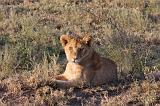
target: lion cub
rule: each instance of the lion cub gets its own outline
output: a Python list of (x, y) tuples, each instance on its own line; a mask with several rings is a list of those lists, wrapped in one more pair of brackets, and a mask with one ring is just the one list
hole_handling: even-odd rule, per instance
[(95, 86), (105, 84), (117, 80), (117, 68), (116, 64), (112, 60), (102, 57), (98, 56), (100, 55), (96, 53), (91, 46), (91, 36), (82, 36), (84, 37), (76, 36), (75, 37), (68, 35), (63, 35), (60, 37), (60, 41), (63, 47), (68, 61), (65, 72), (62, 74), (57, 76), (55, 81), (57, 86), (64, 87), (80, 86), (82, 85), (91, 86)]

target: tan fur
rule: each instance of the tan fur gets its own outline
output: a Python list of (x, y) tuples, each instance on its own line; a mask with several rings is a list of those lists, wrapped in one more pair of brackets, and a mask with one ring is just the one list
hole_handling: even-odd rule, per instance
[(56, 77), (56, 84), (61, 87), (62, 87), (81, 86), (82, 84), (85, 85), (89, 86), (91, 85), (95, 86), (105, 84), (117, 80), (117, 68), (116, 64), (112, 60), (105, 58), (101, 57), (92, 49), (91, 44), (91, 38), (90, 36), (86, 36), (82, 37), (76, 36), (75, 37), (67, 35), (62, 35), (60, 39), (61, 43), (63, 47), (68, 61), (65, 72), (62, 74)]

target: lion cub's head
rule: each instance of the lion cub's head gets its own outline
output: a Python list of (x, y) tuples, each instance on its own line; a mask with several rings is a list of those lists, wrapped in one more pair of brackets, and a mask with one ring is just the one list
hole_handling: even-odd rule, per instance
[(60, 41), (65, 51), (66, 56), (68, 61), (71, 62), (77, 63), (77, 64), (82, 62), (86, 60), (87, 57), (88, 59), (89, 54), (90, 56), (92, 51), (91, 46), (91, 36), (85, 36), (81, 37), (77, 36), (73, 37), (75, 36), (66, 35), (62, 35), (60, 38)]

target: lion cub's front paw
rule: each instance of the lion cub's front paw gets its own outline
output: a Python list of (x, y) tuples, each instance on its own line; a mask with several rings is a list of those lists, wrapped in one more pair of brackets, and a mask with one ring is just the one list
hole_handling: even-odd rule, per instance
[(59, 75), (54, 78), (57, 80), (59, 80), (68, 81), (68, 80), (65, 76), (61, 75)]

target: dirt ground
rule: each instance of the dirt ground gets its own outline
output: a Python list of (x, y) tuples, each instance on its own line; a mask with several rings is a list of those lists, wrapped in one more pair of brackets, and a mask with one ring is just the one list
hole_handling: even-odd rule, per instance
[(156, 106), (160, 105), (160, 82), (149, 81), (143, 80), (145, 81), (136, 81), (129, 83), (124, 83), (120, 82), (119, 84), (110, 86), (104, 85), (97, 87), (86, 87), (78, 88), (62, 89), (54, 87), (48, 86), (38, 87), (37, 89), (37, 85), (40, 81), (39, 82), (31, 77), (27, 78), (23, 76), (18, 75), (13, 77), (12, 77), (1, 80), (0, 85), (0, 105), (3, 106), (30, 106), (34, 105), (39, 106), (52, 106), (56, 105), (61, 106), (61, 105), (76, 106), (125, 106)]

